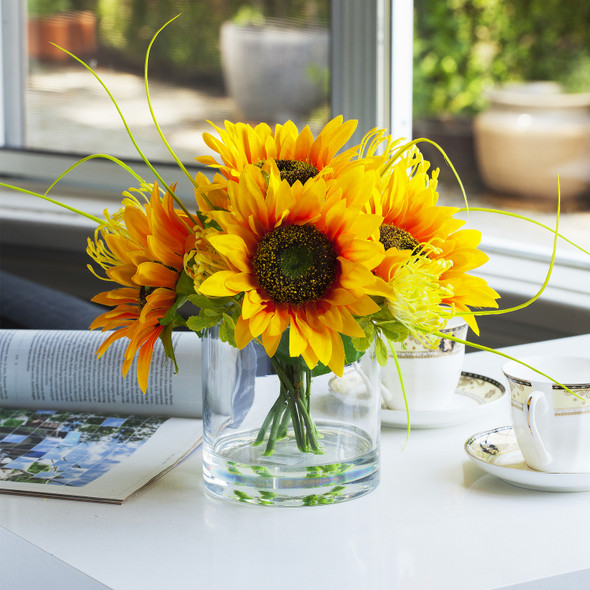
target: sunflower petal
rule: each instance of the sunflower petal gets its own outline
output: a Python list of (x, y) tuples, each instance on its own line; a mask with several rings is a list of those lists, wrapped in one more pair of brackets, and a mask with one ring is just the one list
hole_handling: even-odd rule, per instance
[(216, 297), (232, 296), (238, 293), (234, 290), (230, 289), (226, 286), (226, 282), (229, 278), (233, 278), (237, 274), (233, 271), (218, 271), (203, 281), (199, 288), (199, 292), (205, 296)]

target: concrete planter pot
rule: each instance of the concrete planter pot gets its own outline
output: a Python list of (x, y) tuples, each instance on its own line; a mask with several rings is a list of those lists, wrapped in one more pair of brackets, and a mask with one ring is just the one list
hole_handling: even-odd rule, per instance
[(483, 180), (490, 189), (513, 196), (548, 202), (556, 199), (558, 174), (563, 202), (580, 198), (590, 190), (590, 93), (576, 94), (561, 93), (559, 85), (553, 83), (536, 82), (525, 84), (509, 85), (489, 92), (490, 108), (475, 118), (474, 127), (476, 154)]
[(239, 26), (229, 21), (221, 26), (220, 40), (223, 74), (227, 90), (236, 103), (240, 111), (239, 116), (246, 120), (276, 123), (291, 119), (297, 121), (304, 120), (309, 113), (327, 99), (322, 78), (328, 72), (329, 31), (322, 28), (310, 28), (306, 29), (277, 26)]

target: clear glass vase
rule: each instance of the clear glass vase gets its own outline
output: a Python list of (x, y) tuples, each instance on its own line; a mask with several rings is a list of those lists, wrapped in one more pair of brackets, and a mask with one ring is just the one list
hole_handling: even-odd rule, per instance
[(291, 506), (321, 505), (345, 501), (368, 493), (377, 486), (379, 479), (379, 445), (380, 421), (379, 368), (372, 349), (358, 362), (347, 365), (342, 379), (329, 372), (321, 375), (308, 370), (302, 359), (290, 359), (286, 362), (269, 358), (262, 347), (253, 341), (241, 351), (219, 340), (216, 329), (203, 339), (203, 468), (205, 490), (214, 496), (253, 504)]

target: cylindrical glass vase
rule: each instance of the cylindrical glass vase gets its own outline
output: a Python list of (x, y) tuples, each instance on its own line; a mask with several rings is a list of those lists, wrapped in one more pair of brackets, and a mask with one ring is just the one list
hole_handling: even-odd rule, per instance
[(380, 398), (379, 389), (379, 368), (372, 349), (367, 352), (362, 363), (356, 362), (346, 366), (343, 379), (329, 372), (309, 371), (302, 359), (269, 358), (262, 347), (253, 341), (241, 351), (220, 340), (215, 329), (203, 339), (203, 469), (205, 490), (213, 496), (259, 505), (306, 506), (328, 504), (349, 500), (372, 491), (379, 482)]

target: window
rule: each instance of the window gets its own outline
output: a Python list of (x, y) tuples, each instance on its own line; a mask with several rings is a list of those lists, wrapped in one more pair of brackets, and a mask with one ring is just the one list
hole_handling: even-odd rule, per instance
[[(207, 119), (221, 126), (225, 119), (265, 120), (272, 123), (288, 117), (319, 129), (329, 116), (329, 0), (242, 2), (237, 1), (220, 3), (209, 0), (192, 3), (177, 1), (108, 2), (101, 0), (33, 0), (19, 4), (2, 0), (5, 73), (4, 78), (5, 113), (4, 150), (0, 172), (8, 170), (47, 179), (57, 176), (55, 166), (62, 154), (81, 157), (91, 153), (108, 153), (125, 160), (138, 160), (138, 152), (123, 128), (122, 121), (103, 88), (87, 69), (51, 43), (60, 45), (86, 61), (111, 90), (143, 153), (151, 162), (173, 163), (172, 157), (156, 132), (146, 100), (143, 73), (145, 51), (152, 35), (167, 20), (182, 12), (161, 34), (151, 50), (149, 75), (151, 101), (159, 124), (178, 157), (186, 163), (194, 163), (194, 156), (208, 152), (201, 134), (210, 129)], [(91, 168), (98, 168), (98, 184), (104, 183), (104, 162), (93, 162), (75, 181), (92, 178)], [(269, 77), (276, 79), (277, 93), (261, 93)], [(118, 177), (105, 188), (112, 189), (119, 181)]]
[[(124, 159), (137, 159), (137, 152), (123, 129), (120, 117), (96, 78), (74, 59), (50, 43), (54, 41), (87, 61), (112, 91), (142, 150), (151, 161), (172, 163), (172, 159), (155, 130), (145, 99), (143, 56), (152, 35), (164, 21), (183, 11), (182, 15), (161, 32), (150, 52), (150, 93), (156, 117), (175, 152), (189, 166), (195, 157), (208, 151), (200, 135), (209, 128), (207, 118), (220, 125), (224, 119), (275, 122), (289, 118), (318, 130), (335, 112), (360, 119), (356, 140), (376, 124), (408, 137), (411, 133), (411, 4), (381, 0), (367, 2), (319, 0), (204, 2), (107, 2), (103, 0), (29, 0), (28, 4), (1, 0), (3, 45), (1, 91), (4, 128), (0, 128), (0, 174), (47, 185), (79, 157), (91, 153), (108, 153)], [(107, 161), (95, 159), (67, 175), (59, 186), (103, 192), (103, 199), (118, 200), (121, 189), (129, 183), (128, 174)], [(254, 94), (255, 89), (266, 88), (271, 78), (277, 92)], [(145, 167), (133, 165), (147, 179), (151, 175)], [(172, 178), (179, 176), (175, 164), (168, 169)], [(401, 65), (392, 69), (392, 54)], [(185, 193), (193, 194), (189, 182)], [(262, 38), (262, 46), (252, 44)]]
[[(200, 137), (208, 118), (220, 123), (224, 118), (253, 120), (293, 117), (298, 123), (307, 122), (316, 130), (334, 113), (359, 119), (358, 140), (364, 131), (378, 125), (398, 136), (434, 135), (417, 128), (417, 117), (412, 123), (412, 107), (418, 114), (426, 96), (434, 99), (439, 85), (425, 83), (424, 68), (439, 66), (451, 72), (458, 64), (448, 46), (425, 56), (419, 52), (424, 46), (424, 19), (448, 9), (448, 3), (433, 0), (379, 0), (250, 0), (183, 2), (179, 1), (108, 2), (104, 0), (31, 0), (27, 3), (0, 0), (0, 176), (17, 178), (16, 184), (30, 181), (43, 188), (85, 152), (104, 152), (134, 159), (134, 148), (122, 132), (119, 117), (99, 84), (88, 71), (53, 48), (53, 57), (41, 57), (41, 17), (53, 18), (55, 30), (65, 23), (45, 12), (59, 8), (81, 16), (76, 32), (63, 42), (88, 61), (111, 88), (147, 156), (162, 170), (171, 159), (154, 133), (143, 93), (143, 53), (154, 31), (180, 11), (183, 15), (162, 32), (151, 51), (150, 92), (157, 118), (174, 149), (188, 165), (205, 149)], [(270, 115), (248, 109), (252, 102), (239, 105), (223, 72), (219, 48), (228, 44), (223, 23), (285, 26), (285, 17), (294, 25), (303, 23), (318, 47), (330, 46), (327, 54), (304, 60), (304, 94), (317, 97), (300, 112), (270, 108)], [(542, 282), (550, 257), (551, 233), (508, 218), (472, 213), (471, 225), (484, 230), (484, 247), (493, 257), (485, 269), (486, 277), (504, 291), (532, 295)], [(106, 161), (92, 160), (69, 175), (58, 189), (92, 212), (100, 213), (106, 202), (117, 203), (122, 189), (132, 184), (127, 173)], [(73, 227), (84, 222), (54, 212), (54, 207), (0, 192), (4, 241), (47, 240), (42, 226), (51, 225), (69, 229), (62, 234), (65, 245)], [(588, 289), (589, 257), (567, 247), (560, 248), (550, 296), (565, 303), (590, 309)], [(590, 250), (589, 212), (562, 214), (561, 231)], [(459, 205), (460, 193), (443, 161), (440, 185), (441, 201)], [(467, 185), (471, 206), (496, 206), (498, 202), (489, 200), (489, 192)], [(470, 170), (455, 159), (449, 139), (434, 137), (450, 154), (467, 182)], [(40, 231), (23, 233), (21, 224), (31, 223), (30, 206), (44, 212), (36, 219)], [(523, 210), (550, 227), (554, 224), (554, 214)], [(254, 57), (233, 69), (234, 73), (259, 63)], [(95, 36), (84, 46), (81, 31), (91, 29)], [(170, 164), (166, 178), (177, 179), (178, 169)], [(147, 169), (134, 165), (145, 178), (151, 178)], [(279, 51), (265, 48), (265, 60)], [(451, 90), (455, 98), (464, 99), (462, 92)], [(187, 185), (185, 192), (190, 200), (193, 188)], [(266, 96), (252, 101), (257, 108)], [(246, 79), (252, 81), (256, 73), (249, 71)], [(80, 249), (79, 238), (70, 247)], [(67, 101), (82, 96), (82, 103)], [(476, 49), (485, 54), (485, 43)], [(412, 65), (412, 47), (417, 53)], [(145, 7), (134, 14), (133, 7)], [(474, 34), (484, 35), (480, 27)]]

